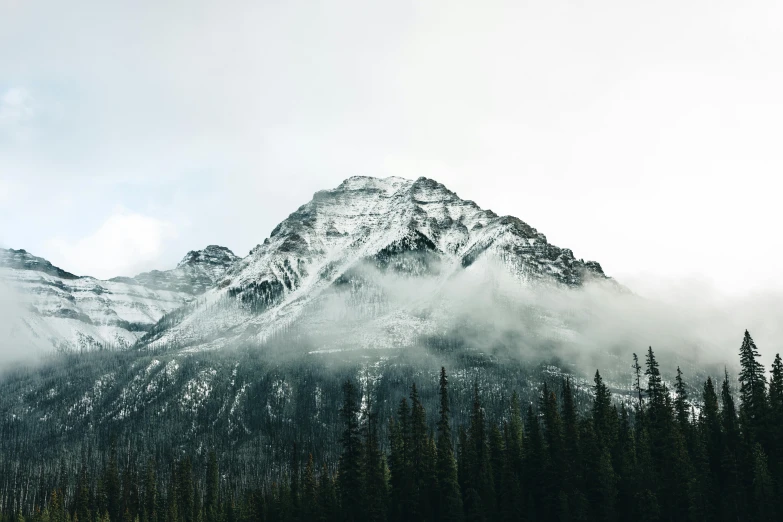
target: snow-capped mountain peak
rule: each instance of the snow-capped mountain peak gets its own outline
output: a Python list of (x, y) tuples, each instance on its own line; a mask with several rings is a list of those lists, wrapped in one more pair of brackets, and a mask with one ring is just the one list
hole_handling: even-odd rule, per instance
[(599, 263), (577, 260), (571, 251), (549, 244), (543, 234), (515, 217), (498, 215), (458, 196), (441, 184), (428, 178), (412, 180), (396, 177), (382, 179), (359, 176), (346, 179), (336, 189), (320, 191), (273, 229), (270, 236), (229, 269), (218, 285), (207, 293), (207, 304), (190, 312), (146, 342), (220, 346), (223, 338), (261, 338), (297, 320), (316, 302), (324, 291), (350, 279), (352, 270), (368, 262), (380, 269), (416, 276), (426, 275), (447, 278), (470, 267), (479, 261), (497, 262), (521, 282), (549, 281), (566, 286), (580, 286), (588, 277), (605, 278)]

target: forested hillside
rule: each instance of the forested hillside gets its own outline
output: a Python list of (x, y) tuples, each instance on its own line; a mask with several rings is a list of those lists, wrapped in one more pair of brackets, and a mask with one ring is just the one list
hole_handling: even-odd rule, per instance
[[(312, 368), (296, 382), (319, 407), (301, 410), (294, 423), (283, 421), (268, 438), (253, 438), (252, 449), (214, 436), (212, 429), (184, 445), (182, 434), (149, 418), (143, 430), (131, 431), (121, 423), (109, 423), (78, 445), (67, 445), (69, 430), (50, 434), (50, 448), (39, 448), (46, 458), (36, 459), (24, 441), (30, 434), (14, 430), (14, 422), (4, 422), (0, 458), (0, 520), (48, 522), (211, 522), (329, 520), (611, 520), (780, 521), (783, 480), (783, 363), (777, 355), (768, 378), (751, 335), (747, 331), (740, 349), (738, 387), (727, 371), (719, 382), (708, 377), (696, 394), (678, 369), (671, 387), (664, 379), (652, 348), (640, 360), (634, 355), (630, 395), (611, 390), (597, 370), (589, 390), (565, 374), (547, 373), (540, 386), (486, 379), (458, 369), (453, 379), (443, 368), (436, 378), (425, 372), (416, 377), (401, 371), (370, 394), (371, 372), (341, 380), (333, 370), (330, 384), (307, 389), (314, 376)], [(322, 423), (335, 423), (333, 440), (313, 440), (320, 435), (304, 418), (323, 415)], [(211, 412), (199, 420), (206, 427), (214, 420)], [(275, 407), (268, 403), (254, 405), (260, 411)]]

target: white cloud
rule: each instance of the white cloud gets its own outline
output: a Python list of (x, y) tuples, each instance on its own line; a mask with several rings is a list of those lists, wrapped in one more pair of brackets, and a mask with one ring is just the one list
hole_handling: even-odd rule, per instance
[(131, 276), (138, 272), (151, 268), (163, 253), (166, 241), (176, 237), (177, 233), (176, 227), (170, 222), (118, 208), (93, 234), (74, 240), (55, 238), (47, 243), (47, 258), (68, 271), (101, 278), (108, 278), (121, 275)]
[(19, 87), (14, 87), (6, 90), (0, 97), (0, 131), (4, 131), (13, 135), (23, 133), (27, 125), (35, 114), (33, 98), (26, 89)]

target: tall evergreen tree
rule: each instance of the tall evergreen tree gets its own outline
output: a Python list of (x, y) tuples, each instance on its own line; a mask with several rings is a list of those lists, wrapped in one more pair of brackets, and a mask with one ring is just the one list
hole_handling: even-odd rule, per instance
[(689, 421), (689, 412), (688, 397), (681, 371), (678, 365), (675, 383), (675, 393), (676, 393), (674, 406), (677, 423), (682, 434), (687, 437), (689, 433), (690, 426)]
[(474, 382), (473, 404), (468, 432), (468, 447), (466, 464), (467, 468), (466, 492), (464, 500), (464, 506), (467, 520), (474, 521), (490, 520), (495, 511), (495, 494), (490, 460), (484, 408), (481, 403), (478, 384)]
[(305, 470), (303, 480), (302, 503), (302, 518), (304, 521), (317, 520), (320, 514), (318, 500), (318, 486), (315, 474), (315, 467), (312, 455), (310, 453)]
[(614, 439), (613, 427), (617, 417), (613, 415), (611, 401), (611, 395), (608, 388), (604, 383), (599, 371), (596, 370), (593, 389), (594, 393), (594, 400), (592, 410), (593, 425), (600, 444), (605, 445), (610, 445)]
[(766, 420), (766, 379), (764, 366), (758, 361), (760, 355), (756, 346), (747, 329), (740, 349), (740, 372), (739, 376), (741, 405), (740, 414), (743, 425), (743, 432), (749, 445), (759, 441), (764, 445), (767, 441), (763, 440), (763, 431)]
[(747, 512), (745, 507), (744, 494), (739, 468), (740, 436), (735, 405), (730, 386), (728, 372), (725, 370), (721, 393), (722, 409), (721, 413), (723, 438), (722, 443), (720, 486), (720, 512), (723, 520), (732, 521), (739, 519)]
[(777, 494), (779, 498), (783, 498), (783, 362), (777, 353), (772, 366), (769, 387), (769, 412), (767, 426), (769, 434), (769, 447), (770, 470), (777, 487)]
[(156, 464), (153, 459), (149, 459), (147, 463), (144, 488), (144, 505), (145, 519), (149, 522), (157, 522), (158, 514), (157, 481)]
[(367, 421), (364, 454), (364, 484), (367, 497), (365, 520), (372, 522), (384, 522), (387, 516), (388, 508), (388, 494), (383, 457), (379, 445), (377, 423), (375, 414), (369, 414)]
[(219, 513), (219, 507), (218, 503), (219, 497), (219, 471), (217, 461), (217, 457), (214, 450), (209, 452), (206, 476), (206, 487), (204, 505), (205, 517), (207, 522), (217, 522), (217, 518)]
[(504, 449), (503, 476), (502, 483), (496, 486), (500, 496), (500, 516), (503, 521), (513, 521), (520, 520), (524, 513), (524, 498), (522, 489), (523, 475), (523, 441), (524, 435), (520, 404), (518, 395), (515, 391), (512, 395), (508, 420), (504, 426)]
[(106, 467), (103, 480), (106, 494), (105, 505), (109, 515), (111, 522), (121, 522), (121, 489), (119, 471), (117, 456), (116, 439), (112, 439), (111, 445), (108, 466)]
[(445, 367), (441, 367), (439, 386), (440, 407), (437, 428), (437, 471), (438, 489), (437, 518), (441, 521), (459, 521), (462, 517), (462, 500), (459, 487), (456, 463), (454, 453), (450, 423), (450, 409), (448, 389), (448, 380)]
[(414, 382), (411, 388), (410, 397), (411, 404), (410, 421), (410, 436), (407, 447), (408, 451), (407, 458), (409, 462), (413, 493), (412, 498), (412, 520), (423, 520), (431, 510), (428, 501), (428, 492), (425, 488), (425, 473), (427, 461), (428, 440), (427, 435), (428, 434), (425, 410), (420, 400), (417, 388)]
[(538, 418), (535, 414), (531, 404), (529, 405), (526, 414), (524, 429), (525, 437), (523, 445), (523, 466), (524, 474), (523, 487), (526, 497), (525, 501), (526, 512), (525, 516), (529, 519), (535, 520), (544, 514), (545, 507), (541, 501), (546, 495), (544, 485), (540, 479), (546, 471), (547, 462), (546, 457), (546, 452)]
[(541, 478), (546, 482), (547, 498), (544, 498), (545, 510), (550, 518), (556, 518), (560, 513), (562, 519), (568, 511), (568, 499), (562, 491), (562, 480), (565, 470), (565, 464), (563, 451), (562, 430), (562, 423), (559, 412), (555, 393), (545, 385), (543, 390), (542, 403), (542, 413), (544, 440), (548, 453), (547, 458), (548, 464), (545, 476)]
[(362, 443), (359, 422), (359, 405), (356, 388), (350, 380), (346, 380), (343, 386), (343, 405), (340, 411), (340, 417), (343, 423), (343, 430), (341, 438), (342, 452), (339, 462), (338, 479), (338, 488), (343, 517), (346, 522), (358, 522), (364, 519), (364, 498), (362, 468)]
[(776, 503), (772, 479), (769, 473), (767, 463), (767, 457), (759, 443), (754, 446), (753, 453), (753, 478), (752, 480), (754, 520), (761, 522), (771, 522), (775, 520), (781, 520), (775, 515), (779, 508), (775, 503), (779, 504), (780, 498)]

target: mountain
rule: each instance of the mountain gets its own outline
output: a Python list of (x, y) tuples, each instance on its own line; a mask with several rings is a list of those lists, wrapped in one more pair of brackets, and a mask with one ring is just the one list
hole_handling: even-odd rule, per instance
[[(268, 472), (284, 469), (293, 446), (334, 463), (339, 457), (341, 385), (347, 377), (356, 383), (362, 409), (372, 405), (379, 419), (390, 418), (415, 381), (428, 412), (438, 411), (437, 376), (441, 366), (449, 370), (451, 406), (455, 422), (468, 421), (475, 385), (485, 392), (488, 419), (507, 416), (509, 392), (517, 391), (523, 404), (539, 402), (542, 381), (559, 390), (566, 374), (588, 405), (590, 378), (598, 367), (615, 398), (635, 402), (630, 366), (632, 355), (650, 340), (683, 354), (695, 353), (682, 339), (657, 337), (660, 323), (641, 320), (659, 314), (605, 275), (598, 263), (577, 259), (570, 250), (549, 244), (545, 236), (516, 217), (500, 216), (458, 196), (434, 180), (354, 177), (327, 191), (320, 192), (284, 220), (242, 260), (219, 246), (188, 253), (176, 268), (106, 281), (77, 277), (23, 251), (1, 251), (0, 277), (30, 302), (17, 322), (36, 335), (74, 347), (106, 343), (131, 349), (75, 352), (70, 350), (37, 364), (0, 372), (0, 435), (0, 455), (14, 453), (31, 468), (93, 447), (106, 453), (114, 437), (141, 444), (139, 457), (200, 450), (216, 444), (239, 463), (252, 462)], [(671, 358), (688, 375), (700, 376), (687, 359)]]
[(216, 283), (231, 265), (241, 259), (226, 247), (211, 245), (202, 250), (191, 251), (179, 262), (175, 269), (164, 271), (155, 270), (139, 274), (132, 278), (119, 277), (113, 278), (109, 281), (136, 284), (158, 290), (166, 290), (186, 293), (194, 296), (202, 294)]
[[(503, 272), (522, 285), (550, 284), (563, 288), (581, 287), (587, 280), (608, 280), (598, 263), (575, 258), (571, 250), (551, 245), (543, 234), (514, 216), (500, 216), (458, 196), (438, 182), (425, 178), (418, 179), (351, 177), (332, 190), (321, 191), (282, 222), (248, 256), (232, 266), (200, 302), (168, 318), (142, 340), (142, 344), (197, 349), (217, 348), (238, 343), (261, 342), (291, 328), (310, 331), (334, 324), (334, 318), (323, 311), (339, 309), (342, 316), (356, 312), (353, 323), (360, 331), (354, 343), (384, 345), (392, 338), (395, 344), (416, 342), (416, 338), (443, 327), (442, 323), (421, 317), (445, 306), (449, 290), (466, 274)], [(418, 287), (406, 299), (390, 301), (390, 292), (379, 281), (393, 277), (417, 281)], [(352, 342), (342, 333), (336, 334), (343, 346)], [(368, 339), (366, 332), (375, 326), (375, 331)]]
[(50, 348), (80, 350), (102, 347), (129, 347), (166, 314), (190, 302), (218, 280), (229, 266), (238, 259), (231, 251), (223, 247), (209, 246), (203, 250), (189, 252), (175, 269), (143, 273), (133, 278), (115, 278), (106, 282), (86, 276), (77, 276), (23, 250), (0, 249), (0, 281), (15, 301), (10, 334), (6, 334), (6, 342), (22, 345), (27, 344), (42, 349)]

